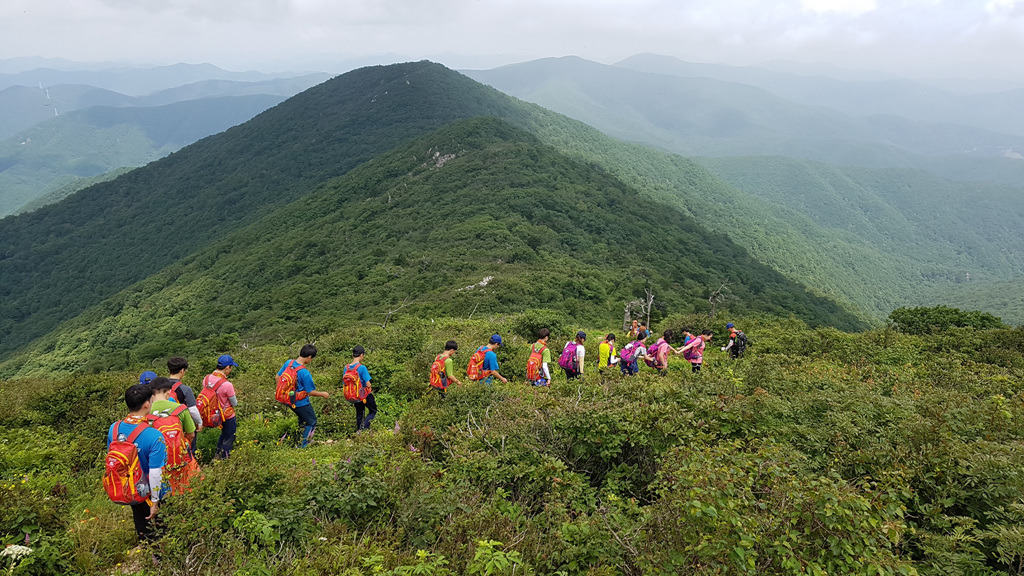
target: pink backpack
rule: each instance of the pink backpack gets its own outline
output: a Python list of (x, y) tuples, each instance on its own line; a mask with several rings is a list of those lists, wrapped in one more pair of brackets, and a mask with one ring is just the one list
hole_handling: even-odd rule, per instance
[(559, 366), (567, 370), (578, 371), (579, 369), (576, 353), (577, 349), (577, 342), (568, 342), (562, 352), (558, 362)]
[(626, 345), (620, 352), (620, 360), (627, 363), (632, 363), (636, 357), (638, 351), (642, 344), (638, 339)]
[[(653, 359), (644, 359), (648, 366), (655, 369), (659, 369), (664, 367), (658, 365), (658, 359), (662, 350), (662, 345), (667, 345), (666, 341), (661, 337), (655, 344), (655, 345), (648, 350), (648, 354)], [(651, 353), (652, 348), (656, 352)]]

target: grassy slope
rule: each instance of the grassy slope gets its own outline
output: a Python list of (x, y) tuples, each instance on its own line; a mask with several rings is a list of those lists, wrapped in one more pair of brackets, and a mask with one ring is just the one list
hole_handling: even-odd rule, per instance
[[(298, 451), (296, 417), (273, 401), (268, 378), (299, 343), (245, 341), (229, 349), (243, 366), (233, 377), (241, 401), (238, 443), (230, 461), (208, 463), (218, 432), (200, 433), (205, 476), (192, 493), (172, 498), (162, 509), (169, 536), (154, 546), (162, 559), (154, 573), (366, 573), (379, 564), (384, 574), (433, 573), (482, 573), (486, 539), (537, 573), (591, 574), (684, 573), (792, 573), (977, 575), (1011, 573), (1021, 558), (1017, 538), (1021, 516), (1024, 341), (1020, 330), (955, 330), (919, 338), (883, 330), (851, 335), (761, 316), (737, 319), (756, 343), (744, 361), (730, 362), (714, 349), (702, 374), (691, 374), (682, 359), (674, 358), (664, 379), (645, 371), (637, 379), (556, 380), (552, 389), (527, 389), (521, 384), (529, 344), (518, 318), (465, 321), (400, 319), (388, 329), (348, 325), (317, 336), (320, 352), (311, 367), (319, 388), (333, 393), (329, 400), (314, 399), (321, 423), (312, 448)], [(31, 379), (0, 388), (0, 518), (0, 540), (23, 543), (26, 531), (35, 551), (28, 574), (132, 572), (150, 567), (150, 554), (134, 552), (129, 511), (108, 501), (99, 484), (104, 429), (124, 413), (119, 397), (138, 372), (130, 371), (62, 379)], [(426, 389), (428, 363), (450, 337), (463, 344), (455, 365), (464, 367), (469, 349), (495, 330), (509, 337), (498, 358), (512, 385), (456, 387), (442, 403)], [(372, 433), (351, 437), (352, 410), (337, 392), (347, 352), (354, 343), (365, 344), (381, 410)], [(213, 351), (192, 358), (188, 379), (193, 384), (212, 367)], [(436, 565), (418, 549), (445, 556), (450, 566)], [(556, 332), (560, 340), (580, 326), (573, 324)], [(603, 323), (583, 326), (593, 333), (609, 328)], [(711, 326), (722, 335), (724, 318)]]
[[(486, 118), (464, 121), (400, 147), (139, 284), (80, 317), (4, 366), (9, 376), (82, 369), (91, 360), (102, 358), (106, 367), (120, 364), (119, 352), (130, 350), (128, 361), (160, 358), (169, 348), (216, 346), (225, 333), (267, 334), (300, 320), (310, 326), (335, 326), (350, 320), (382, 320), (388, 310), (405, 303), (407, 314), (449, 316), (513, 313), (536, 307), (557, 308), (576, 318), (597, 320), (621, 314), (622, 303), (638, 297), (649, 283), (662, 305), (675, 312), (706, 311), (708, 294), (728, 281), (731, 309), (794, 315), (810, 323), (855, 328), (860, 322), (833, 302), (817, 296), (755, 260), (724, 236), (708, 233), (697, 222), (666, 206), (652, 205), (636, 191), (602, 170), (570, 159), (503, 121)], [(486, 287), (465, 288), (491, 277)]]

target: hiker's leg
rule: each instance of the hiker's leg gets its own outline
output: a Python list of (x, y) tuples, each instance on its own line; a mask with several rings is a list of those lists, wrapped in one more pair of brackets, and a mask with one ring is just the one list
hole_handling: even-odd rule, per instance
[(233, 448), (237, 429), (237, 422), (236, 417), (231, 417), (223, 422), (221, 433), (217, 445), (217, 449), (216, 456), (222, 458), (228, 458)]
[(304, 425), (303, 438), (301, 447), (305, 448), (314, 434), (317, 422), (317, 418), (313, 406), (308, 404), (303, 406), (298, 406), (293, 408), (299, 419), (299, 423)]
[(371, 424), (377, 413), (377, 408), (374, 395), (372, 393), (367, 395), (365, 402), (368, 412), (362, 423), (362, 429), (369, 429)]
[(152, 523), (147, 518), (150, 513), (150, 505), (146, 502), (130, 504), (131, 510), (136, 533), (140, 541), (151, 541), (154, 536), (154, 529)]
[(365, 402), (353, 402), (356, 412), (356, 432), (362, 429), (362, 423), (364, 419), (365, 408), (366, 406)]

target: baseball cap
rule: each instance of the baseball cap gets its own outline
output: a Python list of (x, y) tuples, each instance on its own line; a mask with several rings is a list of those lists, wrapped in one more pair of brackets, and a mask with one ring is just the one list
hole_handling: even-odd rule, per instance
[(587, 337), (585, 332), (581, 330), (576, 333), (577, 338), (584, 339)]
[(139, 377), (139, 383), (144, 385), (150, 383), (159, 376), (153, 371), (144, 371)]
[(500, 335), (496, 334), (494, 334), (490, 339), (489, 343), (498, 344), (499, 346), (503, 345), (502, 339)]
[(220, 356), (217, 361), (217, 368), (224, 368), (230, 366), (238, 366), (238, 364), (233, 360), (232, 356), (226, 354)]
[(726, 328), (733, 328), (734, 326), (735, 325), (731, 322), (729, 322), (728, 324), (727, 322)]

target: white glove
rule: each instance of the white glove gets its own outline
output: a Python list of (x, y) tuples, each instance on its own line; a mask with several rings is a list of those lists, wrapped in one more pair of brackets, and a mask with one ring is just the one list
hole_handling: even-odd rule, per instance
[(722, 347), (721, 350), (722, 351), (726, 351), (726, 347)]

